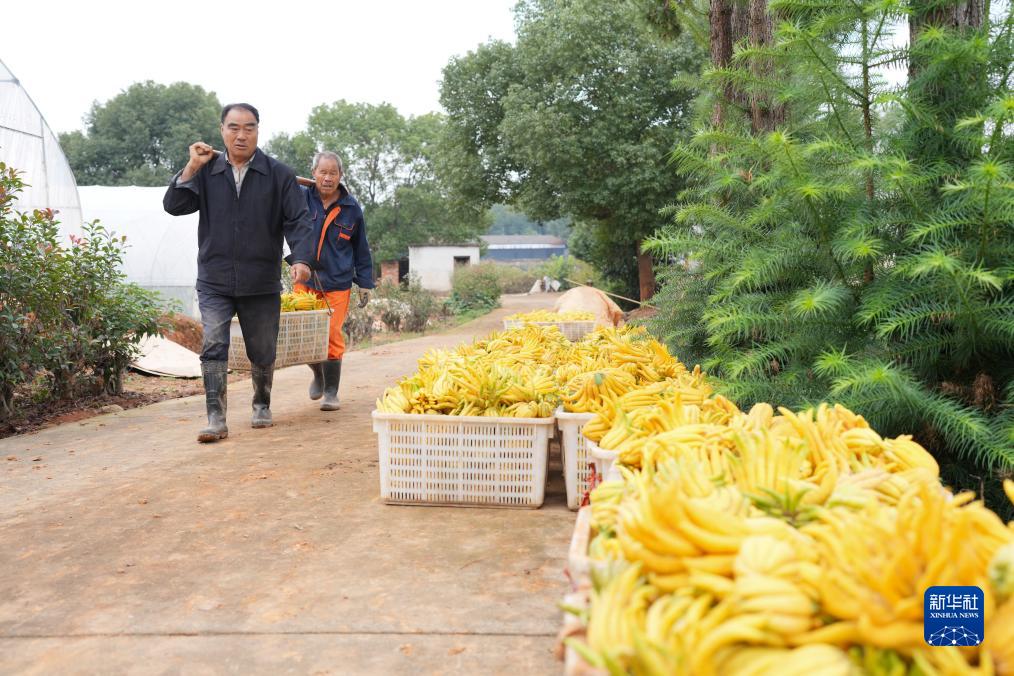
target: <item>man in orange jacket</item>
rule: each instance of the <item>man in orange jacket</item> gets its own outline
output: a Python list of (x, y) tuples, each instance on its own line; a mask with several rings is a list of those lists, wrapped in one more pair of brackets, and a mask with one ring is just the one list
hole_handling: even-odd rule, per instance
[(363, 308), (369, 301), (369, 289), (374, 289), (373, 266), (362, 208), (343, 183), (343, 165), (337, 153), (325, 151), (316, 154), (313, 161), (312, 172), (316, 187), (302, 188), (313, 225), (313, 240), (318, 276), (311, 282), (295, 285), (295, 291), (310, 292), (326, 299), (333, 312), (331, 320), (327, 362), (309, 365), (314, 375), (309, 391), (310, 398), (314, 400), (323, 398), (319, 409), (326, 411), (339, 410), (338, 394), (341, 372), (341, 362), (345, 349), (342, 327), (348, 312), (352, 284), (359, 286), (358, 305)]

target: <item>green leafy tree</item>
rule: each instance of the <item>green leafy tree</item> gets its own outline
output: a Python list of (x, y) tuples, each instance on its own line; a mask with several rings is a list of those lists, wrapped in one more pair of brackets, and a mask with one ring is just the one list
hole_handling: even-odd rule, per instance
[(348, 185), (368, 208), (390, 197), (412, 158), (403, 149), (408, 132), (407, 122), (391, 104), (350, 103), (342, 100), (329, 105), (321, 105), (313, 109), (309, 118), (307, 133), (320, 147), (334, 150), (342, 156), (346, 167)]
[(299, 132), (294, 134), (281, 133), (273, 136), (264, 148), (265, 152), (294, 169), (298, 175), (309, 176), (311, 170), (313, 157), (318, 150), (317, 143), (306, 132)]
[(105, 103), (94, 103), (85, 120), (85, 130), (60, 134), (60, 142), (79, 185), (128, 185), (159, 186), (167, 184), (169, 180), (187, 162), (189, 145), (200, 139), (213, 145), (220, 141), (219, 126), (221, 106), (214, 92), (206, 92), (202, 87), (182, 82), (165, 85), (148, 81), (132, 85)]
[(520, 212), (507, 205), (495, 204), (490, 209), (491, 225), (487, 234), (494, 235), (553, 235), (567, 241), (570, 235), (571, 221), (569, 217), (564, 217), (545, 222), (535, 222)]
[[(655, 324), (682, 358), (702, 361), (742, 407), (761, 400), (792, 407), (832, 398), (858, 410), (885, 434), (915, 433), (946, 464), (969, 457), (982, 472), (1013, 467), (1014, 317), (1012, 258), (1014, 251), (1014, 185), (1012, 181), (1011, 18), (976, 26), (921, 25), (910, 51), (899, 49), (889, 30), (914, 10), (893, 0), (814, 3), (797, 0), (777, 0), (770, 9), (785, 20), (776, 30), (772, 45), (740, 46), (727, 66), (711, 68), (705, 77), (709, 97), (733, 110), (744, 100), (780, 101), (786, 113), (772, 131), (753, 123), (753, 117), (728, 115), (717, 124), (707, 109), (692, 140), (675, 151), (677, 170), (694, 183), (672, 209), (673, 223), (647, 246), (669, 262), (657, 303), (663, 310)], [(908, 58), (920, 65), (907, 87), (895, 92), (879, 77), (882, 67)], [(760, 78), (755, 66), (759, 60), (771, 65)]]
[(503, 141), (500, 127), (506, 115), (505, 103), (510, 86), (521, 82), (523, 77), (514, 47), (503, 41), (490, 41), (465, 56), (453, 58), (445, 68), (440, 86), (440, 101), (448, 115), (448, 123), (444, 128), (442, 140), (442, 170), (452, 188), (455, 198), (462, 203), (488, 205), (507, 203), (512, 199), (515, 180), (522, 168), (512, 157)]
[(666, 166), (669, 149), (685, 128), (692, 100), (689, 90), (672, 85), (675, 77), (695, 73), (701, 54), (690, 38), (664, 40), (643, 18), (641, 10), (632, 4), (593, 0), (526, 0), (517, 6), (517, 46), (492, 41), (447, 65), (441, 86), (441, 102), (448, 113), (447, 141), (449, 182), (462, 199), (485, 204), (510, 203), (532, 218), (545, 221), (568, 215), (594, 229), (587, 255), (612, 283), (630, 295), (637, 292), (639, 243), (662, 223), (658, 213), (683, 182)]
[(370, 239), (376, 260), (394, 260), (407, 256), (409, 246), (423, 244), (450, 244), (475, 242), (480, 234), (487, 228), (487, 222), (482, 214), (457, 214), (450, 206), (450, 199), (436, 180), (427, 180), (414, 183), (397, 186), (392, 196), (380, 204), (376, 205), (369, 216)]
[(327, 149), (338, 153), (345, 167), (345, 183), (363, 205), (373, 256), (378, 261), (398, 259), (407, 256), (409, 245), (472, 242), (488, 227), (488, 218), (480, 209), (451, 201), (445, 183), (439, 174), (439, 142), (445, 122), (442, 116), (433, 114), (404, 118), (391, 104), (352, 103), (341, 101), (315, 107), (309, 117), (306, 131), (273, 137), (266, 147), (267, 152), (301, 171), (309, 172), (314, 152)]

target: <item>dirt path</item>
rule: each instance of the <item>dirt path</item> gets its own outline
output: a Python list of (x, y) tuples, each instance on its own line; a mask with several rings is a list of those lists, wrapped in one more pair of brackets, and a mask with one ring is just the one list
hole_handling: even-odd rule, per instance
[(269, 430), (249, 429), (249, 384), (237, 383), (230, 388), (229, 439), (216, 445), (197, 445), (193, 438), (203, 419), (203, 397), (178, 399), (0, 441), (0, 673), (263, 673), (274, 674), (559, 673), (551, 652), (560, 616), (555, 604), (566, 587), (562, 569), (574, 515), (567, 510), (558, 463), (551, 464), (546, 503), (541, 510), (495, 510), (386, 506), (379, 501), (376, 440), (369, 417), (377, 397), (396, 378), (414, 370), (416, 358), (432, 347), (451, 346), (499, 327), (506, 313), (552, 305), (553, 295), (505, 297), (502, 309), (452, 331), (346, 355), (341, 392), (343, 411), (324, 414), (305, 395), (310, 373), (303, 365), (277, 372), (272, 407), (277, 425)]

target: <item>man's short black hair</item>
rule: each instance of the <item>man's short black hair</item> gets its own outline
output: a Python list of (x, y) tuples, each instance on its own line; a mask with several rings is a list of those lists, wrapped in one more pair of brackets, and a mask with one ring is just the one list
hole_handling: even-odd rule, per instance
[(256, 121), (259, 123), (259, 112), (253, 105), (241, 102), (239, 103), (231, 103), (224, 106), (221, 113), (221, 122), (224, 123), (224, 121), (229, 112), (234, 108), (241, 108), (248, 111), (254, 115)]

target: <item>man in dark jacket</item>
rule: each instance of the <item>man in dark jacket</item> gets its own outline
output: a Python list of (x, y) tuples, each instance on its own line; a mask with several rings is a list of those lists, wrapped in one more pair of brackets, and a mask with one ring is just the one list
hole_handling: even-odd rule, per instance
[(354, 282), (360, 289), (358, 303), (360, 308), (365, 306), (369, 297), (368, 290), (374, 288), (373, 266), (362, 208), (342, 182), (343, 168), (339, 156), (333, 152), (326, 151), (315, 154), (311, 171), (316, 186), (303, 189), (313, 225), (314, 262), (318, 272), (318, 281), (310, 286), (300, 284), (295, 286), (296, 291), (310, 292), (326, 299), (333, 312), (330, 323), (330, 335), (327, 361), (319, 364), (309, 364), (314, 376), (309, 393), (311, 399), (323, 399), (319, 410), (332, 411), (339, 409), (338, 390), (340, 382), (342, 358), (345, 350), (343, 326), (350, 305), (351, 289)]
[(199, 212), (197, 290), (204, 334), (201, 359), (206, 395), (208, 426), (200, 431), (198, 441), (209, 442), (227, 437), (227, 366), (232, 316), (238, 315), (251, 367), (254, 392), (252, 427), (271, 427), (270, 398), (279, 323), (283, 234), (292, 252), (292, 281), (302, 283), (310, 277), (309, 261), (313, 251), (311, 224), (304, 197), (297, 184), (293, 170), (257, 149), (259, 113), (252, 105), (241, 103), (224, 106), (221, 118), (221, 132), (226, 151), (218, 155), (208, 144), (199, 141), (190, 146), (187, 166), (173, 178), (164, 198), (164, 209), (173, 216)]

